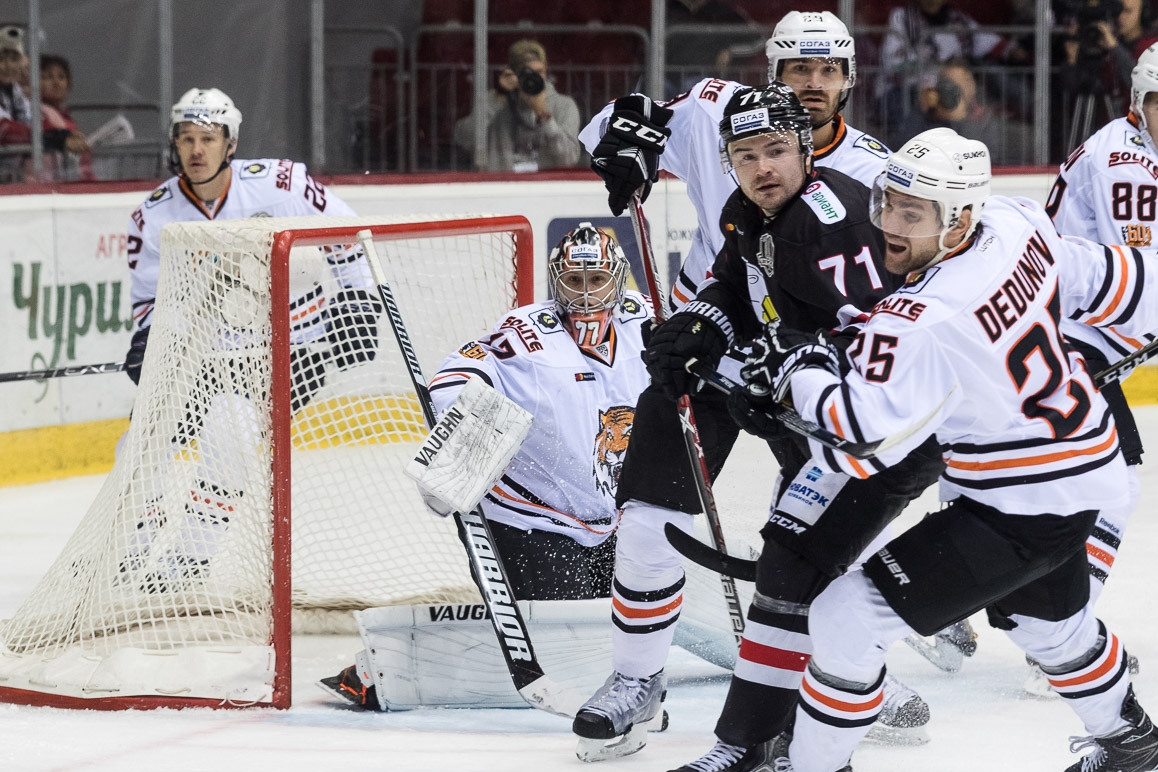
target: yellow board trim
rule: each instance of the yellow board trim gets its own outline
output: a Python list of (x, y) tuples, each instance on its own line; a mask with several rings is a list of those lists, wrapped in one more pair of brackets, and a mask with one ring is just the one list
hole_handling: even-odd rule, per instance
[[(54, 426), (0, 433), (0, 486), (22, 485), (75, 476), (106, 473), (112, 468), (116, 443), (128, 427), (128, 419), (111, 420)], [(426, 433), (420, 409), (414, 394), (384, 397), (326, 400), (308, 405), (296, 416), (291, 431), (295, 448), (328, 447), (332, 442), (318, 433), (324, 421), (332, 423), (336, 414), (343, 420), (342, 444), (361, 444), (378, 442), (382, 431), (400, 431), (406, 441), (420, 441)], [(1122, 385), (1129, 403), (1134, 407), (1158, 404), (1158, 366), (1143, 366), (1136, 369)]]

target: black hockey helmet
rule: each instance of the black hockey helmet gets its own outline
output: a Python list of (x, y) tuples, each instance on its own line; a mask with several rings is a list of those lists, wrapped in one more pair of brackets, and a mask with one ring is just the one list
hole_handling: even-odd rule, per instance
[(740, 88), (735, 91), (725, 107), (719, 127), (721, 139), (721, 153), (726, 163), (727, 144), (738, 140), (762, 134), (785, 131), (795, 133), (802, 150), (806, 155), (811, 156), (813, 149), (811, 120), (808, 112), (801, 103), (792, 88), (778, 80), (761, 86)]

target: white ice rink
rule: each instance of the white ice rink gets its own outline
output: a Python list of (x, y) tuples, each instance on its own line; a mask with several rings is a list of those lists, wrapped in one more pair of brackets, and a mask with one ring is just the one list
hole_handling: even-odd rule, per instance
[[(574, 758), (575, 741), (567, 720), (533, 710), (427, 710), (404, 713), (358, 713), (334, 706), (313, 682), (349, 664), (358, 639), (295, 637), (293, 708), (289, 710), (79, 711), (0, 705), (0, 770), (147, 772), (258, 770), (360, 770), (479, 772), (593, 769)], [(902, 645), (889, 654), (890, 670), (921, 693), (932, 707), (931, 743), (921, 747), (860, 746), (853, 758), (855, 772), (1061, 771), (1077, 759), (1068, 752), (1067, 736), (1081, 733), (1081, 726), (1059, 699), (1045, 701), (1024, 697), (1021, 687), (1026, 671), (1021, 654), (998, 632), (986, 626), (983, 615), (973, 620), (981, 635), (978, 652), (956, 676), (941, 673)], [(1136, 411), (1153, 458), (1142, 467), (1143, 497), (1098, 610), (1143, 665), (1134, 682), (1142, 704), (1158, 715), (1158, 512), (1158, 406)], [(0, 618), (9, 616), (34, 585), (97, 492), (101, 478), (91, 477), (0, 490)], [(636, 755), (597, 766), (598, 770), (670, 770), (703, 754), (713, 743), (712, 729), (728, 685), (724, 672), (677, 650), (669, 666), (669, 731), (652, 735), (648, 746)], [(723, 512), (743, 512), (750, 540), (763, 519), (767, 487), (773, 476), (771, 455), (757, 443), (747, 441), (734, 455), (715, 489)], [(936, 504), (928, 493), (904, 515), (902, 526)]]

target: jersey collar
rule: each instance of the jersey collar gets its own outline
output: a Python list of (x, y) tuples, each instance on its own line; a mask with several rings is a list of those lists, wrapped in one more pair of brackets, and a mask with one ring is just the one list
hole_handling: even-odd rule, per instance
[(824, 158), (834, 152), (844, 140), (847, 134), (847, 127), (841, 114), (837, 113), (833, 118), (832, 123), (835, 129), (834, 135), (832, 141), (823, 148), (815, 149), (813, 153), (813, 157), (814, 161)]
[(206, 208), (203, 201), (197, 196), (183, 174), (178, 176), (178, 185), (180, 190), (187, 200), (191, 203), (209, 220), (214, 220), (226, 202), (232, 183), (232, 174), (225, 189), (215, 202), (212, 211)]

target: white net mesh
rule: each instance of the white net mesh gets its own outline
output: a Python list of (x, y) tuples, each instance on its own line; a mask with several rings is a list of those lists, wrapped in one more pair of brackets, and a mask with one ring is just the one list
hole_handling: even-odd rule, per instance
[[(401, 472), (426, 429), (407, 371), (354, 242), (357, 229), (392, 221), (384, 218), (268, 218), (165, 226), (156, 309), (132, 421), (113, 470), (83, 521), (31, 596), (0, 629), (0, 699), (12, 688), (85, 698), (141, 694), (246, 701), (268, 701), (272, 657), (274, 522), (292, 524), (292, 606), (319, 627), (335, 611), (394, 604), (479, 602), (453, 522), (425, 513), (415, 487)], [(427, 378), (452, 349), (482, 334), (517, 302), (516, 237), (508, 227), (470, 235), (408, 234), (375, 242)], [(286, 268), (270, 260), (275, 232), (325, 227), (328, 247), (294, 247)], [(276, 491), (285, 489), (271, 462), (279, 430), (292, 444), (290, 512), (275, 506)], [(273, 335), (271, 289), (280, 270), (289, 289), (290, 339)], [(273, 338), (289, 349), (292, 394), (272, 398)]]

